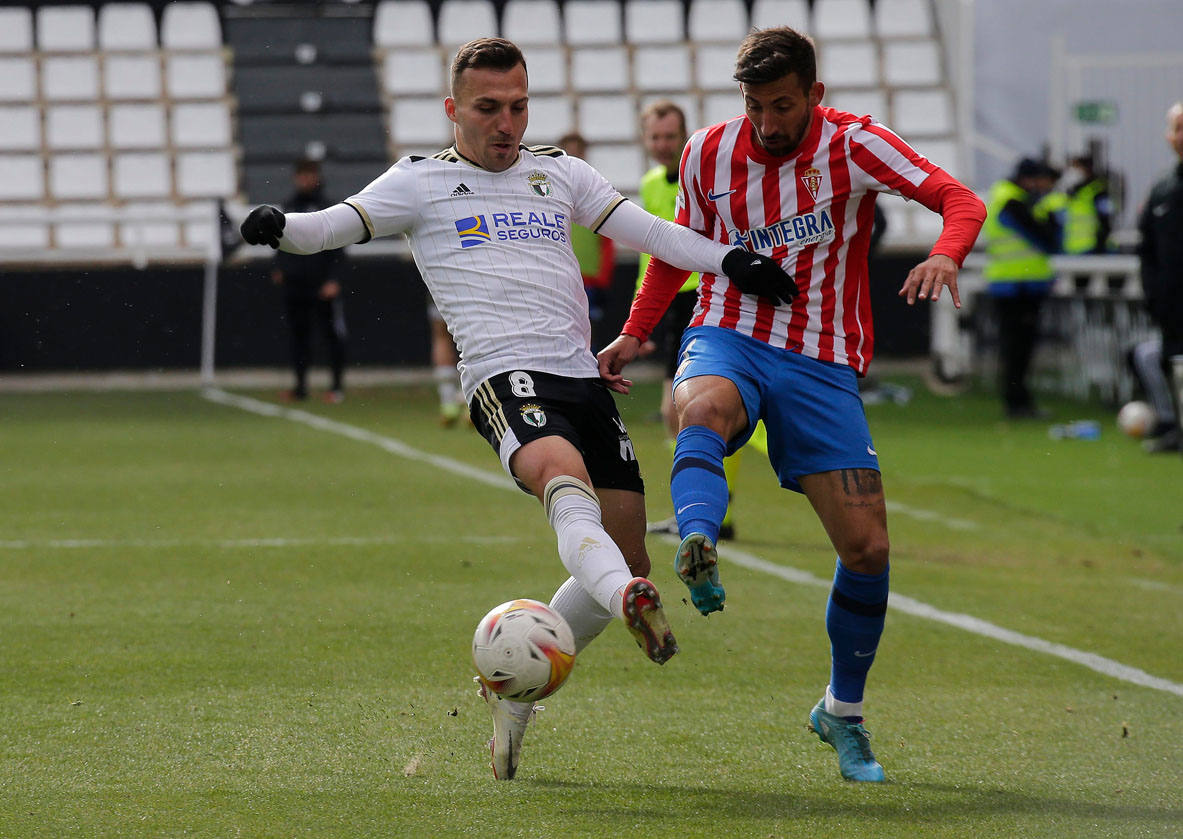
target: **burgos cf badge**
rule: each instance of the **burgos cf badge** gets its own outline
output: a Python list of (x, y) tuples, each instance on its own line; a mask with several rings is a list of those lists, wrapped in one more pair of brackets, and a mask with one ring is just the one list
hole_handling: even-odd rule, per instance
[(467, 248), (487, 242), (491, 239), (487, 219), (482, 215), (459, 219), (454, 222), (462, 247)]
[(540, 197), (547, 197), (551, 195), (551, 186), (545, 173), (537, 170), (527, 175), (527, 181), (533, 191)]
[(801, 177), (802, 182), (813, 198), (816, 199), (821, 186), (823, 177), (822, 173), (819, 169), (812, 167), (805, 171)]
[(524, 422), (533, 427), (540, 428), (546, 424), (547, 418), (544, 411), (540, 406), (533, 404), (526, 404), (520, 407), (521, 416)]

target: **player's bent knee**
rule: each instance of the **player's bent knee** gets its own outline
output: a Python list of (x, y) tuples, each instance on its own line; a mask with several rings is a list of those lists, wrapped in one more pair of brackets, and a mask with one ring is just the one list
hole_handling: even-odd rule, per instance
[(864, 543), (847, 546), (840, 554), (841, 563), (849, 570), (858, 573), (872, 576), (881, 574), (888, 568), (889, 560), (889, 546), (887, 538), (868, 540)]

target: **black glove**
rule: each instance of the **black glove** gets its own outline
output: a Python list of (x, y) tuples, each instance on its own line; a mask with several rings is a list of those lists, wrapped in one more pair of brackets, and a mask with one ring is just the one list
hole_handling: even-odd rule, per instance
[(723, 259), (722, 266), (726, 274), (733, 284), (743, 293), (766, 298), (777, 304), (789, 304), (798, 293), (798, 289), (792, 277), (787, 274), (775, 260), (761, 254), (749, 252), (740, 246), (730, 251)]
[(249, 244), (266, 244), (273, 248), (278, 248), (286, 220), (284, 213), (276, 207), (269, 205), (261, 205), (252, 210), (240, 226), (240, 231), (243, 238)]

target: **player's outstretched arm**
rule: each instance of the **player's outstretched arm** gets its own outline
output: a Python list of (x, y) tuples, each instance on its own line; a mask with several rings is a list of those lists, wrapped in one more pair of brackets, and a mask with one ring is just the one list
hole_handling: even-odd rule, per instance
[(952, 258), (939, 254), (934, 254), (911, 270), (898, 294), (906, 299), (908, 305), (914, 305), (917, 299), (923, 300), (927, 299), (935, 303), (940, 296), (942, 288), (948, 288), (955, 307), (960, 308), (961, 304), (957, 282), (958, 276), (958, 265)]
[(251, 244), (266, 244), (273, 248), (296, 254), (308, 254), (339, 248), (365, 240), (369, 235), (360, 215), (354, 208), (346, 204), (338, 204), (323, 210), (311, 213), (284, 213), (271, 205), (262, 205), (253, 209), (239, 228), (245, 241)]
[(611, 390), (624, 394), (628, 394), (632, 382), (622, 376), (623, 368), (638, 356), (642, 341), (632, 335), (622, 334), (597, 354), (600, 376)]

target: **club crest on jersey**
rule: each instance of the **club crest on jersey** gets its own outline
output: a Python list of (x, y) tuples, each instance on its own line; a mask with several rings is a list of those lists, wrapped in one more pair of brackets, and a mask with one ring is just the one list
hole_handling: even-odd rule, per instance
[(551, 195), (552, 190), (546, 174), (541, 171), (535, 170), (527, 175), (526, 179), (533, 192), (542, 197), (547, 197)]
[(481, 215), (455, 220), (455, 226), (463, 249), (474, 246), (490, 241), (491, 237), (486, 217)]
[(812, 167), (805, 171), (801, 177), (803, 184), (814, 199), (816, 199), (822, 183), (823, 175), (819, 169)]
[(545, 413), (541, 407), (535, 404), (526, 404), (520, 407), (520, 412), (523, 420), (526, 424), (539, 429), (547, 424), (547, 418)]

